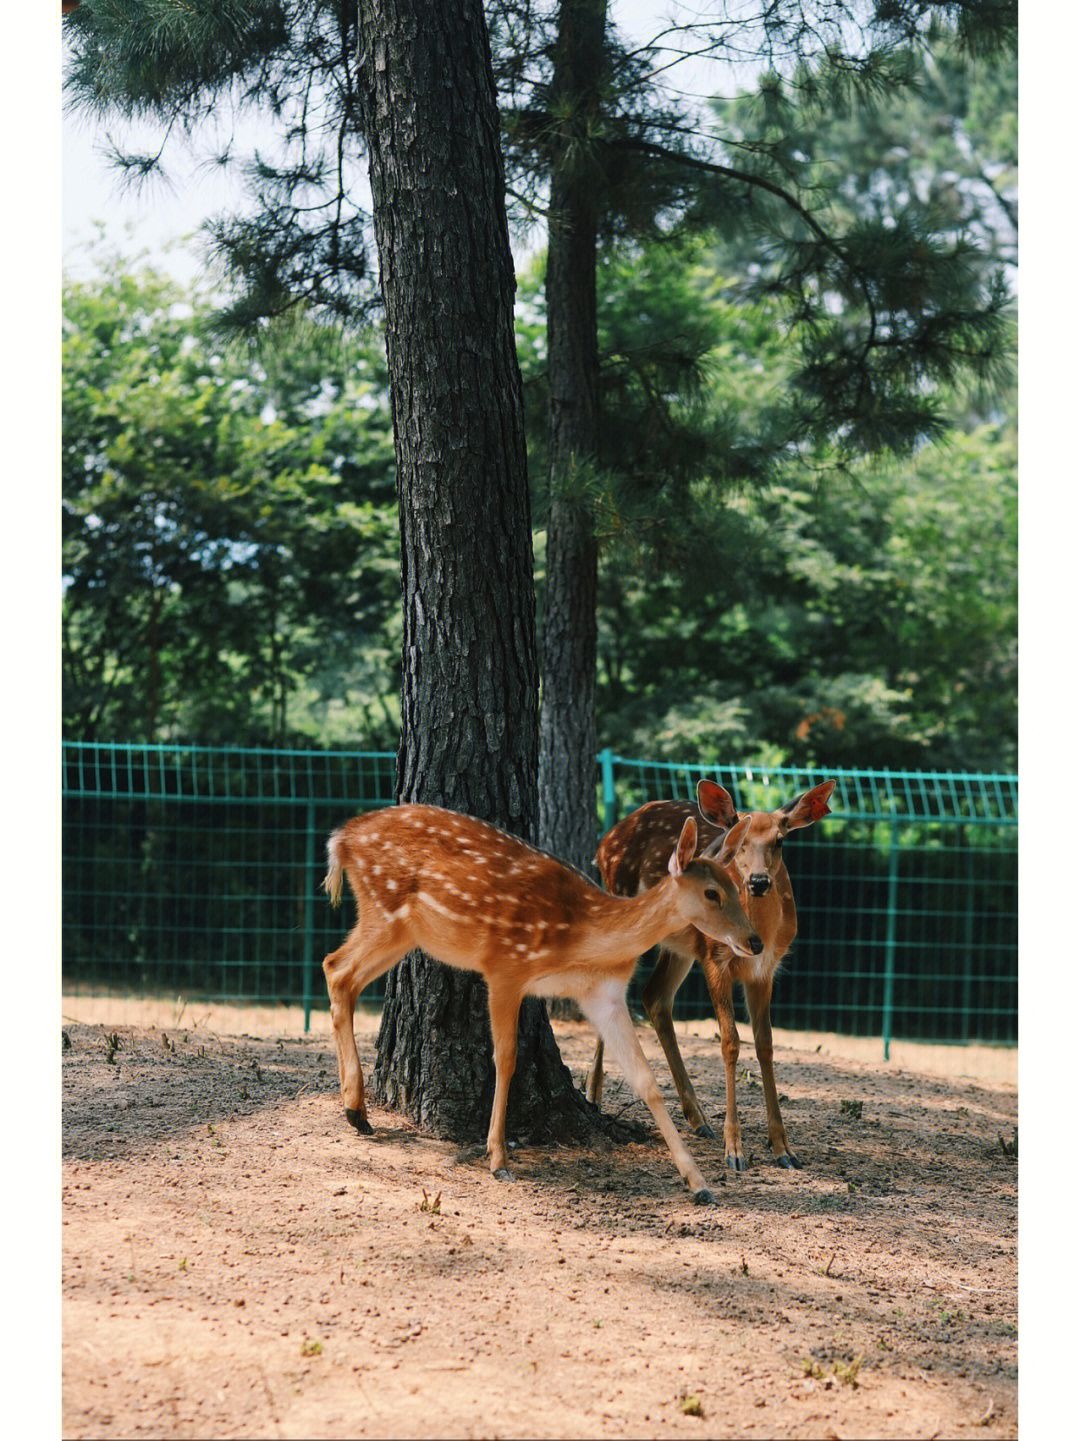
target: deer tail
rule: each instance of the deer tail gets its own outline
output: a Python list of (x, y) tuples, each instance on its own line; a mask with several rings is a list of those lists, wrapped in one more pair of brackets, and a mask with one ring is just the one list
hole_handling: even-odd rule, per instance
[(336, 907), (340, 904), (342, 886), (343, 866), (339, 854), (339, 847), (343, 838), (340, 830), (332, 832), (327, 844), (328, 860), (328, 870), (323, 882), (323, 888), (328, 893), (332, 905)]

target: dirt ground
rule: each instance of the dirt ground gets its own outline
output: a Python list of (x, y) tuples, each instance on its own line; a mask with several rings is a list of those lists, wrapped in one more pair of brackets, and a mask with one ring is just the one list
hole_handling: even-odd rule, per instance
[[(422, 1136), (397, 1115), (373, 1108), (374, 1138), (359, 1138), (344, 1121), (326, 1016), (306, 1038), (282, 1012), (245, 1026), (251, 1013), (63, 1000), (63, 1433), (65, 1437), (992, 1437), (1017, 1435), (1017, 1193), (1015, 1052), (910, 1047), (883, 1066), (879, 1045), (781, 1034), (775, 1060), (788, 1134), (806, 1169), (789, 1173), (769, 1164), (757, 1064), (744, 1025), (739, 1106), (752, 1169), (724, 1174), (721, 1143), (691, 1137), (690, 1146), (718, 1198), (714, 1208), (693, 1206), (646, 1111), (611, 1074), (604, 1108), (634, 1115), (649, 1141), (594, 1149), (517, 1148), (513, 1186), (491, 1179), (479, 1144), (463, 1149)], [(679, 1026), (687, 1066), (709, 1115), (722, 1110), (722, 1069), (715, 1025)], [(591, 1056), (592, 1034), (584, 1025), (555, 1024), (564, 1058), (579, 1078)], [(647, 1027), (639, 1034), (672, 1113), (681, 1116), (656, 1038)], [(357, 1016), (362, 1064), (370, 1073), (377, 1022)]]

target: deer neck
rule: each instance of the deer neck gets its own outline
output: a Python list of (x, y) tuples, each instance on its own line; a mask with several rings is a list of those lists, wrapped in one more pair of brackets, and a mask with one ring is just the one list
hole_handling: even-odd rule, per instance
[(637, 957), (669, 934), (683, 929), (685, 924), (679, 910), (675, 882), (666, 878), (637, 897), (623, 898), (603, 893), (602, 903), (596, 906), (590, 919), (590, 944), (594, 956), (614, 962)]

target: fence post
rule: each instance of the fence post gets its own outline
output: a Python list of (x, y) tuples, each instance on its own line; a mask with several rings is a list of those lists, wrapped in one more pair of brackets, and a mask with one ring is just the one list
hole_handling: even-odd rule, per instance
[(964, 923), (964, 960), (961, 991), (961, 1033), (963, 1041), (970, 1042), (972, 1034), (973, 974), (974, 946), (974, 905), (977, 892), (973, 850), (968, 837), (968, 826), (958, 825), (958, 846), (966, 860), (963, 891), (965, 898)]
[(603, 803), (604, 809), (604, 829), (605, 833), (613, 827), (618, 819), (617, 812), (617, 801), (614, 781), (613, 752), (606, 748), (601, 751), (599, 758), (601, 767)]
[(882, 1020), (884, 1060), (889, 1060), (892, 1025), (893, 995), (894, 991), (899, 848), (898, 839), (898, 823), (894, 816), (889, 822), (889, 854), (884, 986), (882, 1010)]
[(306, 844), (305, 848), (303, 932), (304, 936), (302, 989), (304, 1010), (304, 1032), (309, 1033), (312, 1005), (312, 976), (314, 963), (313, 890), (315, 879), (315, 827), (314, 800), (309, 798), (306, 809)]

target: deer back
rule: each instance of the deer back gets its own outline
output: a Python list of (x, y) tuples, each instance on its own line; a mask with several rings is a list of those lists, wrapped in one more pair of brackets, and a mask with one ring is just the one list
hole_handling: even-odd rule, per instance
[(597, 891), (586, 879), (548, 855), (485, 822), (436, 807), (406, 804), (368, 813), (346, 822), (330, 839), (331, 858), (340, 860), (359, 903), (374, 907), (386, 919), (409, 929), (415, 945), (450, 963), (483, 970), (482, 962), (493, 950), (513, 957), (570, 935), (575, 925), (591, 913)]
[(693, 816), (698, 823), (698, 855), (726, 834), (726, 828), (714, 824), (700, 814), (696, 805), (689, 801), (671, 800), (649, 802), (618, 822), (602, 839), (596, 852), (595, 861), (607, 890), (616, 896), (634, 896), (660, 881), (666, 872), (669, 855), (687, 818)]

